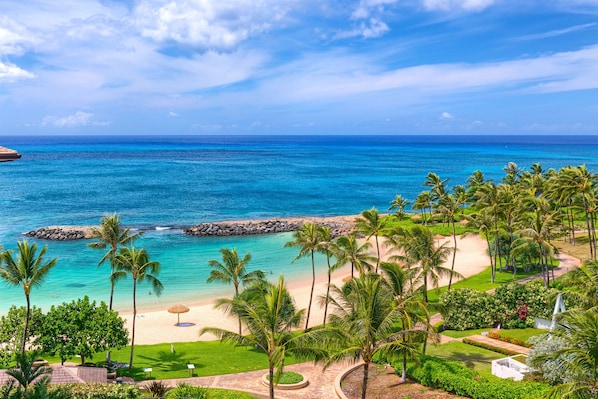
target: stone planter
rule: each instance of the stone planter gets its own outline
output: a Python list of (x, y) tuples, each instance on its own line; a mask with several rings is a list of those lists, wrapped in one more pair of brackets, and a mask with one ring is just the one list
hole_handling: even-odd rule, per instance
[[(303, 375), (303, 380), (297, 383), (291, 384), (276, 384), (273, 388), (280, 390), (295, 390), (300, 389), (306, 387), (309, 383), (308, 379), (304, 376)], [(263, 385), (267, 387), (269, 386), (269, 374), (267, 373), (262, 376), (261, 380)]]

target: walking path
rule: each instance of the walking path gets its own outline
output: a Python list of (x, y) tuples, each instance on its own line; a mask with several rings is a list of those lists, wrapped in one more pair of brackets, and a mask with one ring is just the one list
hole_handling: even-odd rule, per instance
[(506, 342), (488, 337), (480, 334), (476, 335), (473, 335), (466, 338), (484, 344), (504, 349), (522, 354), (529, 354), (530, 348), (525, 347)]

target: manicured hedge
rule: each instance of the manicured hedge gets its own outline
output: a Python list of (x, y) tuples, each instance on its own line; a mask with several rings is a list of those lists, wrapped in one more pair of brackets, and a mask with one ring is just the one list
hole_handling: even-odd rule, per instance
[(48, 391), (52, 393), (54, 398), (65, 399), (136, 399), (141, 397), (141, 391), (137, 386), (125, 384), (126, 385), (112, 384), (90, 383), (84, 384), (49, 385)]
[(501, 335), (498, 333), (492, 331), (488, 333), (488, 337), (494, 339), (504, 342), (510, 343), (516, 345), (531, 348), (533, 345), (527, 342), (517, 338), (513, 338), (508, 336)]
[[(551, 387), (549, 385), (536, 382), (517, 382), (507, 379), (491, 378), (485, 378), (458, 362), (448, 361), (425, 355), (421, 360), (420, 367), (411, 366), (408, 370), (408, 375), (423, 385), (444, 390), (450, 393), (475, 399), (541, 399), (546, 398)], [(398, 363), (394, 369), (401, 369)]]

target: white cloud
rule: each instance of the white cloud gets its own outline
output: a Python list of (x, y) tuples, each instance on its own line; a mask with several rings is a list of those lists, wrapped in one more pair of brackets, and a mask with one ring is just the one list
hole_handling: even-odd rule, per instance
[(375, 18), (371, 18), (367, 23), (361, 21), (360, 25), (352, 30), (338, 32), (334, 37), (336, 39), (342, 39), (354, 37), (362, 37), (366, 39), (380, 37), (386, 33), (390, 30), (388, 26), (383, 22)]
[(180, 115), (178, 113), (171, 111), (167, 114), (171, 117), (179, 117)]
[(78, 111), (73, 115), (63, 117), (47, 116), (42, 120), (42, 126), (51, 125), (61, 128), (66, 128), (84, 126), (105, 126), (111, 124), (108, 122), (101, 122), (93, 121), (94, 114), (80, 111)]
[(176, 1), (144, 0), (138, 2), (133, 15), (134, 24), (138, 27), (142, 35), (162, 44), (176, 43), (199, 49), (211, 49), (219, 51), (227, 51), (234, 48), (241, 42), (250, 37), (258, 35), (270, 30), (272, 26), (282, 20), (286, 12), (287, 8), (284, 1), (224, 0), (217, 1), (201, 0)]
[(16, 82), (20, 80), (27, 79), (35, 77), (35, 75), (29, 72), (24, 70), (13, 64), (8, 63), (4, 63), (0, 61), (0, 83), (12, 83)]
[(447, 120), (452, 119), (454, 119), (454, 115), (453, 115), (448, 112), (443, 112), (441, 115), (441, 119)]
[(431, 11), (451, 11), (460, 9), (471, 12), (480, 11), (485, 9), (493, 5), (497, 0), (423, 0), (424, 7)]

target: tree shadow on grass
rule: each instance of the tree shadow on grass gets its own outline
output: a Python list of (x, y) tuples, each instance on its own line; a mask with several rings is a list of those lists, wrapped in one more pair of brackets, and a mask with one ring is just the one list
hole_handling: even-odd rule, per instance
[(196, 369), (205, 367), (205, 365), (199, 362), (197, 357), (189, 355), (184, 351), (178, 351), (174, 352), (168, 351), (159, 351), (156, 356), (140, 355), (138, 357), (148, 363), (153, 369), (167, 372), (178, 371), (188, 371), (188, 364), (193, 364)]
[(475, 366), (482, 364), (491, 367), (491, 362), (497, 358), (495, 356), (471, 352), (467, 353), (457, 351), (453, 351), (449, 354), (439, 354), (434, 356), (450, 361), (458, 361), (463, 363), (467, 367), (471, 369), (475, 369)]

